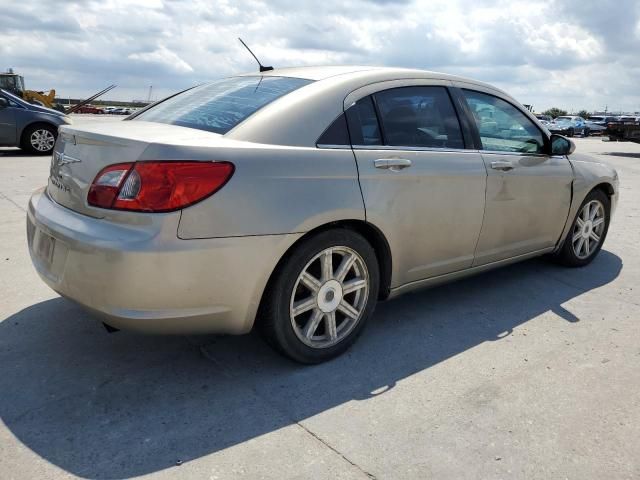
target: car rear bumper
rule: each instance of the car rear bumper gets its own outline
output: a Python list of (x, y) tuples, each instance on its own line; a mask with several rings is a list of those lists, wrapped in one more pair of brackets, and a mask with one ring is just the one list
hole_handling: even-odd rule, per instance
[(114, 327), (150, 333), (184, 334), (215, 333), (241, 334), (251, 330), (264, 288), (277, 262), (301, 234), (186, 240), (176, 237), (180, 212), (165, 214), (142, 214), (129, 225), (79, 214), (54, 202), (41, 190), (31, 197), (27, 215), (28, 245), (33, 264), (41, 277), (53, 290), (93, 311)]

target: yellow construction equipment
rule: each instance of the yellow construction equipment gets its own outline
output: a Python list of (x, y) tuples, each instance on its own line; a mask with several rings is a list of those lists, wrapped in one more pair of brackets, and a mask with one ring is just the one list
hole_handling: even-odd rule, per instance
[(9, 91), (28, 102), (68, 113), (72, 113), (104, 94), (117, 87), (115, 85), (111, 85), (88, 98), (79, 102), (73, 107), (65, 109), (63, 105), (55, 103), (55, 90), (51, 89), (48, 93), (25, 89), (24, 80), (23, 76), (14, 73), (13, 69), (9, 68), (6, 72), (0, 74), (0, 88)]
[(55, 90), (51, 89), (48, 93), (31, 90), (26, 90), (24, 84), (24, 78), (20, 75), (14, 73), (12, 69), (8, 69), (8, 71), (4, 73), (0, 73), (0, 87), (11, 92), (29, 102), (51, 108), (57, 108), (54, 101), (55, 95)]

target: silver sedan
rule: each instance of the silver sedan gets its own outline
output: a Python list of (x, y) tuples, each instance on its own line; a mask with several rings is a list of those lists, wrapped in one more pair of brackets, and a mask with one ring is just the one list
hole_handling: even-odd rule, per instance
[(223, 79), (179, 93), (133, 115), (123, 122), (62, 127), (53, 154), (48, 185), (31, 197), (27, 218), (28, 242), (33, 263), (43, 280), (56, 291), (95, 312), (111, 327), (154, 333), (245, 333), (258, 327), (274, 347), (295, 360), (308, 363), (324, 361), (345, 351), (357, 339), (379, 300), (548, 253), (567, 266), (577, 267), (589, 264), (601, 249), (618, 196), (618, 178), (614, 168), (574, 153), (571, 140), (547, 132), (529, 112), (507, 94), (485, 83), (427, 71), (363, 67), (311, 67), (284, 69)]

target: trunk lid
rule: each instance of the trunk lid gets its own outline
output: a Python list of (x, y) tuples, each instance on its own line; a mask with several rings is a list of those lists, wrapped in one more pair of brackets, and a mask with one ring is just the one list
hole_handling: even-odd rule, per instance
[[(163, 160), (158, 153), (162, 151), (162, 145), (175, 146), (213, 147), (222, 141), (221, 135), (209, 132), (171, 125), (137, 121), (118, 121), (101, 123), (78, 127), (73, 125), (61, 127), (59, 136), (53, 152), (47, 189), (48, 196), (57, 203), (77, 212), (97, 218), (104, 218), (108, 211), (88, 205), (87, 200), (88, 191), (97, 174), (108, 165), (150, 159), (145, 157), (145, 151), (153, 144), (154, 160)], [(176, 153), (176, 148), (169, 148), (174, 158)]]

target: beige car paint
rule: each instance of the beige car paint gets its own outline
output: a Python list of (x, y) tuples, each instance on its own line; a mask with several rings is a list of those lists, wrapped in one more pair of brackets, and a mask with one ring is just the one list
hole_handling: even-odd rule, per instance
[[(133, 121), (80, 128), (65, 126), (55, 150), (81, 162), (52, 164), (52, 175), (62, 178), (71, 192), (61, 191), (54, 185), (33, 195), (28, 212), (29, 249), (36, 269), (51, 288), (104, 316), (113, 326), (157, 333), (245, 333), (252, 328), (264, 290), (280, 259), (309, 232), (346, 221), (372, 225), (386, 238), (391, 259), (390, 296), (421, 287), (430, 286), (559, 249), (582, 200), (594, 186), (606, 184), (614, 210), (618, 193), (618, 178), (613, 168), (577, 155), (565, 157), (495, 154), (471, 149), (459, 150), (389, 147), (319, 148), (315, 142), (332, 121), (359, 98), (381, 89), (405, 85), (440, 85), (470, 88), (496, 95), (518, 106), (510, 96), (488, 85), (448, 75), (405, 69), (369, 67), (315, 67), (273, 70), (266, 75), (296, 76), (318, 80), (269, 104), (224, 135), (170, 125)], [(232, 161), (237, 169), (228, 184), (211, 197), (180, 212), (153, 214), (103, 210), (86, 204), (87, 187), (99, 170), (108, 164), (141, 160), (182, 160)], [(412, 167), (399, 171), (375, 169), (375, 160), (401, 158), (412, 161)], [(509, 157), (516, 167), (508, 173), (490, 171), (492, 156)], [(54, 257), (42, 260), (39, 245), (49, 236), (55, 239)], [(536, 123), (535, 118), (522, 107), (517, 107)]]

